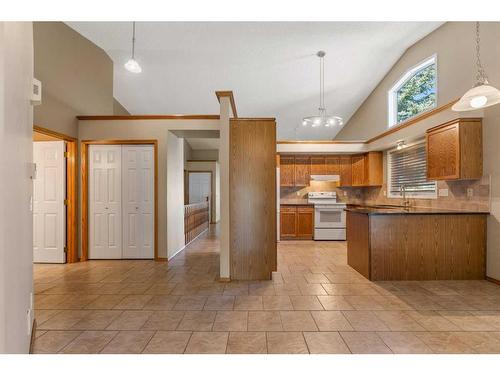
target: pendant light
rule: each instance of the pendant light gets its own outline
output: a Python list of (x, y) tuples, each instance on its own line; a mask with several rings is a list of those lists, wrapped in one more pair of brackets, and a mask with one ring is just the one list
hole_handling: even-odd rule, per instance
[(463, 95), (459, 101), (452, 106), (452, 111), (469, 111), (487, 107), (500, 103), (500, 91), (494, 87), (490, 86), (487, 77), (480, 60), (480, 27), (479, 22), (476, 22), (476, 60), (477, 72), (475, 85)]
[(326, 54), (324, 51), (318, 51), (316, 55), (319, 57), (320, 63), (320, 101), (318, 110), (319, 112), (317, 116), (312, 116), (304, 117), (302, 123), (303, 126), (319, 127), (322, 126), (326, 127), (341, 126), (343, 125), (343, 121), (341, 117), (335, 116), (329, 116), (325, 107), (324, 100), (324, 58)]
[(143, 72), (141, 67), (135, 58), (135, 22), (133, 22), (133, 27), (132, 48), (132, 56), (124, 65), (125, 68), (129, 71), (136, 74)]

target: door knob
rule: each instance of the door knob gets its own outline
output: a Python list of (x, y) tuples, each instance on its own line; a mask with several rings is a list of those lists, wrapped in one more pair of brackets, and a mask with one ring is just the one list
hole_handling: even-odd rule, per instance
[(108, 207), (105, 207), (106, 210), (108, 210)]
[(135, 209), (136, 210), (138, 210), (140, 208), (136, 206)]

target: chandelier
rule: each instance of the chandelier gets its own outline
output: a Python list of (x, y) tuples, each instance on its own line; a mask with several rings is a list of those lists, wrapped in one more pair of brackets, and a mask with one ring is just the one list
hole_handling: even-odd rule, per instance
[(319, 57), (320, 63), (320, 101), (318, 111), (318, 115), (312, 116), (304, 117), (302, 123), (303, 126), (319, 127), (324, 126), (324, 127), (343, 126), (343, 119), (338, 116), (332, 116), (328, 115), (324, 102), (324, 58), (326, 54), (324, 51), (318, 51), (316, 55)]

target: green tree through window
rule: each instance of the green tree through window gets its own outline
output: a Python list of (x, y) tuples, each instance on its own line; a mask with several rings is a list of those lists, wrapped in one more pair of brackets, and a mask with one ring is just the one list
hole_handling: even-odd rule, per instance
[(402, 85), (397, 91), (397, 123), (404, 121), (435, 106), (436, 102), (436, 65), (434, 63), (417, 72)]

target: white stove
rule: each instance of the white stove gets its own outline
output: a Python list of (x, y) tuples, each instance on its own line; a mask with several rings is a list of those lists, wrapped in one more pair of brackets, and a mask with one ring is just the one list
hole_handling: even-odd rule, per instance
[(345, 203), (337, 202), (336, 192), (308, 192), (308, 203), (313, 204), (315, 209), (315, 220), (314, 240), (346, 240), (346, 215), (345, 211), (346, 205)]

